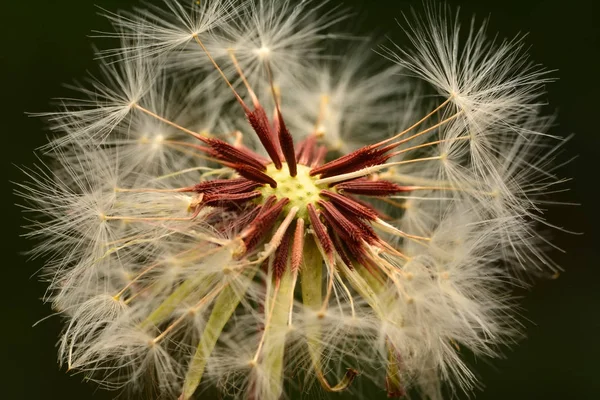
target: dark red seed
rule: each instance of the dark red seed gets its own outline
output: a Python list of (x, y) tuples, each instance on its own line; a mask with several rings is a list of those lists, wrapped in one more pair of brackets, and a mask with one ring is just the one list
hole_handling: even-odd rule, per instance
[(316, 148), (317, 139), (316, 135), (312, 134), (305, 139), (302, 152), (298, 156), (298, 163), (305, 165), (309, 165), (311, 161), (314, 157), (316, 155), (316, 151), (317, 147)]
[(276, 252), (275, 257), (273, 263), (273, 274), (276, 281), (280, 279), (283, 275), (286, 269), (290, 251), (290, 244), (292, 236), (291, 230), (288, 227)]
[(324, 252), (330, 259), (330, 261), (333, 261), (333, 244), (326, 227), (321, 221), (314, 206), (312, 204), (308, 204), (307, 207), (309, 217), (311, 225), (320, 244)]
[(207, 194), (212, 193), (240, 193), (254, 190), (262, 185), (262, 184), (243, 178), (235, 178), (231, 179), (217, 179), (203, 182), (194, 186), (194, 191), (198, 193), (203, 193)]
[(250, 191), (252, 191), (264, 185), (261, 184), (250, 180), (243, 178), (242, 179), (246, 180), (246, 182), (242, 182), (235, 185), (226, 185), (222, 188), (224, 192), (233, 193), (240, 193)]
[(253, 250), (255, 246), (265, 238), (273, 226), (285, 206), (289, 203), (289, 199), (284, 198), (274, 204), (267, 209), (264, 205), (256, 218), (242, 236), (247, 251)]
[(333, 235), (333, 242), (335, 249), (337, 253), (345, 264), (353, 271), (354, 267), (350, 258), (347, 253), (345, 248), (341, 241), (337, 235)]
[(320, 146), (317, 151), (316, 155), (313, 158), (310, 164), (312, 168), (318, 167), (318, 166), (322, 165), (325, 160), (328, 151), (327, 146)]
[(246, 164), (262, 171), (266, 170), (266, 167), (261, 160), (256, 158), (252, 153), (241, 148), (237, 148), (224, 141), (217, 139), (208, 139), (208, 143), (211, 147), (213, 156), (218, 159), (237, 164)]
[(343, 242), (338, 235), (333, 235), (334, 243), (336, 250), (345, 264), (349, 266), (350, 269), (355, 269), (351, 259), (353, 259), (362, 266), (367, 269), (369, 273), (377, 278), (378, 277), (376, 273), (378, 267), (372, 260), (367, 253), (365, 249), (364, 243)]
[(271, 161), (271, 160), (256, 152), (243, 145), (240, 145), (235, 147), (239, 149), (250, 155), (254, 158), (258, 160), (264, 165), (268, 165)]
[(362, 178), (353, 180), (340, 183), (334, 186), (340, 191), (356, 194), (369, 196), (382, 197), (389, 196), (397, 193), (409, 191), (412, 189), (406, 186), (401, 186), (385, 180), (373, 180)]
[(302, 164), (300, 161), (300, 157), (303, 151), (305, 144), (306, 146), (306, 140), (308, 139), (306, 139), (299, 141), (296, 145), (295, 150), (296, 148), (296, 152), (295, 154), (298, 161), (298, 163)]
[(277, 128), (279, 143), (283, 154), (288, 165), (290, 176), (295, 177), (297, 174), (297, 169), (293, 138), (290, 133), (286, 126), (281, 114), (279, 110), (277, 110), (277, 117), (278, 123)]
[(348, 196), (344, 196), (327, 190), (323, 190), (320, 194), (326, 197), (337, 207), (346, 211), (359, 218), (362, 218), (370, 220), (376, 220), (378, 217), (378, 213), (371, 208), (359, 203)]
[(323, 215), (328, 224), (332, 227), (335, 232), (347, 242), (359, 244), (365, 241), (372, 243), (377, 241), (378, 237), (372, 228), (355, 216), (346, 216), (342, 213), (330, 202), (319, 200), (318, 203), (323, 209)]
[(258, 228), (259, 230), (263, 230), (270, 226), (272, 221), (273, 223), (277, 217), (278, 217), (282, 210), (289, 202), (289, 198), (284, 198), (277, 201), (268, 205), (265, 203), (262, 208), (257, 217), (252, 224), (253, 228)]
[(275, 110), (273, 118), (273, 126), (271, 130), (271, 136), (272, 136), (271, 140), (273, 141), (275, 148), (280, 160), (284, 159), (284, 156), (282, 152), (279, 140), (278, 134), (280, 127), (279, 120), (280, 122), (279, 117), (277, 111), (279, 110)]
[(377, 215), (379, 219), (386, 220), (391, 220), (393, 219), (390, 215), (383, 212), (379, 209), (376, 208), (371, 204), (367, 202), (360, 199), (358, 199), (347, 194), (345, 194), (345, 195), (353, 200), (358, 203), (374, 211)]
[(278, 183), (271, 177), (263, 172), (256, 169), (250, 166), (243, 164), (228, 164), (227, 165), (236, 170), (241, 176), (256, 182), (264, 184), (269, 184), (271, 187), (276, 188)]
[(248, 211), (236, 216), (236, 218), (231, 221), (232, 222), (226, 225), (228, 232), (238, 232), (249, 225), (257, 216), (261, 210), (261, 206), (255, 206)]
[(263, 202), (262, 207), (259, 213), (259, 215), (261, 215), (273, 207), (273, 205), (277, 202), (277, 198), (275, 195), (271, 195)]
[(213, 193), (205, 195), (202, 203), (207, 206), (216, 207), (229, 207), (238, 205), (254, 199), (261, 196), (261, 192), (256, 192), (233, 193)]
[(355, 224), (363, 233), (363, 239), (370, 244), (374, 244), (379, 243), (380, 239), (375, 231), (370, 224), (362, 219), (357, 218), (353, 216), (348, 218), (351, 222)]
[(282, 165), (276, 146), (273, 139), (273, 135), (271, 132), (271, 127), (267, 116), (262, 106), (258, 105), (253, 111), (247, 111), (246, 115), (249, 122), (274, 164), (277, 169), (281, 169)]
[(310, 172), (311, 177), (312, 176), (324, 173), (325, 171), (345, 165), (351, 162), (358, 157), (362, 157), (362, 154), (370, 151), (370, 146), (366, 146), (329, 162), (317, 168), (313, 168)]
[(368, 167), (385, 163), (389, 158), (390, 156), (386, 154), (387, 149), (379, 149), (373, 146), (366, 146), (351, 153), (329, 162), (319, 167), (313, 168), (310, 172), (311, 176), (319, 175), (323, 178), (339, 175), (356, 171)]

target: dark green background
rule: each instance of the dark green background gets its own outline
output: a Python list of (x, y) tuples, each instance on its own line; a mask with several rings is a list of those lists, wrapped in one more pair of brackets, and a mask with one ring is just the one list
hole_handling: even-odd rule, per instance
[[(575, 132), (576, 136), (567, 147), (570, 153), (581, 156), (562, 170), (564, 176), (572, 177), (570, 198), (584, 205), (551, 210), (548, 214), (553, 223), (586, 233), (582, 236), (557, 235), (556, 242), (567, 250), (566, 255), (556, 252), (555, 258), (566, 270), (558, 280), (541, 282), (529, 292), (517, 293), (524, 296), (523, 302), (527, 339), (507, 351), (507, 359), (479, 363), (475, 368), (487, 388), (476, 395), (478, 400), (559, 399), (600, 399), (600, 311), (600, 274), (598, 268), (598, 198), (600, 147), (599, 76), (598, 7), (593, 0), (549, 1), (508, 0), (471, 2), (451, 0), (449, 4), (461, 6), (463, 19), (467, 21), (474, 12), (480, 17), (491, 16), (490, 30), (499, 32), (502, 37), (527, 31), (533, 59), (556, 71), (558, 81), (549, 85), (548, 101), (558, 109), (560, 127), (553, 132), (565, 135)], [(85, 0), (3, 0), (0, 9), (0, 52), (2, 159), (2, 223), (3, 229), (0, 286), (3, 299), (2, 304), (0, 365), (3, 369), (0, 399), (107, 399), (115, 397), (113, 393), (102, 392), (59, 370), (56, 363), (55, 343), (60, 329), (59, 319), (54, 318), (32, 327), (33, 323), (50, 314), (50, 308), (39, 302), (45, 288), (32, 275), (42, 266), (39, 261), (27, 261), (20, 253), (27, 249), (28, 243), (19, 238), (21, 219), (9, 181), (22, 179), (15, 165), (31, 165), (34, 161), (32, 150), (45, 142), (43, 122), (24, 116), (25, 111), (48, 111), (50, 98), (68, 95), (69, 91), (61, 86), (94, 70), (89, 32), (93, 29), (107, 29), (107, 23), (99, 16), (93, 2)], [(393, 19), (413, 5), (420, 9), (422, 1), (364, 0), (348, 0), (343, 3), (358, 10), (355, 27), (360, 31), (376, 30), (381, 33), (400, 33)], [(127, 7), (134, 1), (97, 0), (98, 5), (109, 10)], [(367, 399), (385, 399), (384, 391), (372, 390)]]

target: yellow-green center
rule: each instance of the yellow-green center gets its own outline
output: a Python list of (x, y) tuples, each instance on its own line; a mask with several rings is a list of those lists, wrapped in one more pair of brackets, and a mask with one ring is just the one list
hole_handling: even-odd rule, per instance
[(308, 219), (307, 205), (310, 204), (316, 205), (316, 202), (320, 199), (319, 194), (321, 190), (327, 189), (327, 185), (316, 185), (315, 181), (319, 178), (315, 177), (311, 177), (309, 173), (311, 168), (307, 166), (298, 164), (297, 167), (297, 175), (294, 177), (290, 176), (287, 164), (284, 161), (283, 166), (280, 170), (275, 168), (274, 164), (268, 164), (266, 173), (277, 182), (277, 187), (273, 188), (268, 185), (266, 185), (260, 189), (264, 200), (273, 194), (279, 199), (288, 198), (290, 202), (284, 210), (284, 212), (294, 207), (298, 207), (297, 218)]

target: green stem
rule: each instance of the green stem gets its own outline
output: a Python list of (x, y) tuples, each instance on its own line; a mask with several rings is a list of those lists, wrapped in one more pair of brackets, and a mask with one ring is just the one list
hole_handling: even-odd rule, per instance
[(319, 250), (312, 236), (308, 236), (305, 240), (303, 254), (303, 265), (300, 271), (303, 304), (313, 311), (318, 311), (322, 304), (322, 279), (323, 259)]
[[(301, 287), (303, 303), (311, 312), (317, 312), (322, 306), (322, 281), (323, 259), (321, 254), (313, 238), (310, 236), (305, 240), (303, 259), (303, 265), (300, 271)], [(315, 324), (308, 327), (307, 337), (309, 350), (315, 366), (319, 366), (319, 340), (320, 332), (318, 324)]]
[(363, 276), (369, 272), (361, 265), (354, 264), (354, 269), (351, 271), (345, 263), (339, 263), (346, 279), (350, 282), (351, 286), (364, 298), (377, 315), (381, 317), (383, 315), (378, 297), (370, 283)]
[(262, 367), (268, 377), (268, 386), (266, 393), (259, 393), (259, 398), (274, 400), (279, 399), (282, 393), (283, 387), (282, 383), (283, 381), (284, 357), (286, 338), (292, 295), (294, 290), (292, 274), (288, 262), (288, 267), (280, 279), (278, 291), (272, 291), (271, 303), (268, 307), (273, 307), (272, 314), (268, 323), (265, 327), (265, 339), (263, 349), (264, 356), (262, 362)]
[[(201, 298), (209, 289), (213, 287), (216, 280), (221, 278), (216, 274), (202, 274), (199, 276), (193, 276), (186, 280), (175, 289), (139, 326), (143, 329), (147, 329), (151, 327), (156, 327), (169, 318), (172, 314), (188, 297), (193, 295), (197, 298)], [(202, 255), (203, 263), (212, 263), (225, 264), (231, 260), (232, 252), (231, 247), (226, 245), (220, 248), (210, 250)]]
[(279, 281), (278, 286), (275, 284), (271, 285), (265, 309), (266, 314), (263, 342), (256, 359), (251, 363), (257, 362), (261, 365), (257, 367), (254, 385), (255, 394), (253, 398), (265, 400), (279, 400), (283, 391), (283, 374), (285, 347), (291, 301), (291, 297), (294, 290), (294, 281), (288, 263), (288, 267)]
[(204, 293), (207, 288), (211, 287), (213, 283), (213, 279), (204, 276), (201, 278), (191, 278), (185, 281), (166, 298), (140, 325), (143, 330), (155, 326), (157, 326), (169, 318), (176, 309), (187, 297), (193, 294)]
[(184, 381), (183, 390), (180, 400), (188, 400), (193, 395), (200, 383), (207, 363), (210, 356), (224, 327), (231, 317), (248, 288), (253, 278), (257, 271), (257, 267), (247, 272), (242, 282), (234, 287), (231, 284), (224, 288), (217, 298), (214, 305), (210, 316), (207, 322), (195, 353), (191, 361)]
[[(305, 243), (303, 258), (304, 262), (301, 272), (301, 284), (303, 304), (313, 312), (317, 312), (323, 307), (322, 285), (323, 281), (322, 277), (323, 271), (323, 258), (313, 238), (308, 236)], [(345, 390), (352, 382), (358, 373), (356, 370), (348, 369), (345, 375), (338, 384), (331, 386), (322, 371), (320, 352), (320, 330), (318, 324), (307, 327), (307, 342), (311, 359), (316, 372), (316, 376), (324, 389), (331, 392), (337, 392)]]
[[(393, 345), (386, 339), (386, 346), (388, 354), (388, 358), (386, 368), (386, 387), (389, 398), (395, 398), (404, 397), (406, 394), (402, 381), (401, 373), (402, 371), (402, 364), (399, 355)], [(362, 291), (357, 288), (360, 293), (367, 297), (367, 301), (377, 301), (377, 304), (383, 304), (383, 307), (393, 307), (394, 298), (385, 299), (385, 284), (378, 279), (369, 271), (364, 267), (360, 265), (355, 265), (355, 270), (363, 281), (357, 285), (362, 287)], [(372, 290), (366, 290), (364, 285)]]

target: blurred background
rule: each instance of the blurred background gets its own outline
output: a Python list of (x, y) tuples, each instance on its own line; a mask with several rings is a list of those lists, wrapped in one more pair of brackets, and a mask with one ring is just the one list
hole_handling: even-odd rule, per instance
[[(598, 100), (600, 75), (598, 28), (600, 13), (596, 2), (589, 0), (537, 0), (470, 1), (447, 0), (452, 6), (461, 8), (461, 18), (467, 25), (474, 13), (480, 18), (491, 17), (489, 31), (505, 38), (529, 31), (526, 40), (533, 60), (553, 70), (557, 81), (548, 85), (547, 100), (558, 115), (558, 126), (553, 133), (565, 136), (575, 132), (575, 138), (567, 144), (568, 153), (580, 156), (561, 170), (563, 176), (572, 178), (569, 199), (583, 204), (578, 207), (558, 207), (546, 213), (553, 224), (586, 234), (581, 236), (556, 234), (555, 242), (567, 252), (555, 251), (554, 259), (566, 269), (557, 280), (543, 280), (530, 290), (515, 293), (523, 298), (522, 318), (527, 338), (506, 351), (506, 359), (482, 360), (471, 363), (482, 382), (482, 390), (475, 393), (478, 400), (563, 399), (600, 399), (600, 293), (598, 207), (600, 144)], [(117, 394), (102, 391), (57, 367), (55, 346), (62, 323), (57, 317), (32, 325), (51, 314), (51, 308), (40, 301), (46, 287), (34, 276), (43, 263), (39, 260), (27, 260), (23, 253), (30, 245), (20, 237), (22, 220), (10, 182), (23, 179), (16, 166), (35, 163), (34, 149), (46, 142), (43, 121), (25, 116), (25, 112), (50, 111), (50, 98), (71, 95), (62, 85), (96, 70), (92, 49), (91, 31), (110, 29), (96, 6), (111, 10), (130, 7), (138, 2), (129, 0), (47, 0), (27, 1), (3, 0), (0, 15), (0, 70), (2, 154), (2, 257), (0, 262), (2, 291), (1, 348), (2, 384), (0, 398), (33, 400), (112, 399)], [(401, 46), (401, 32), (395, 21), (412, 8), (423, 9), (422, 1), (376, 0), (331, 0), (332, 4), (341, 3), (356, 12), (348, 24), (355, 33), (390, 34)], [(381, 388), (367, 388), (367, 399), (383, 399), (387, 396)], [(203, 398), (218, 398), (208, 392)]]

